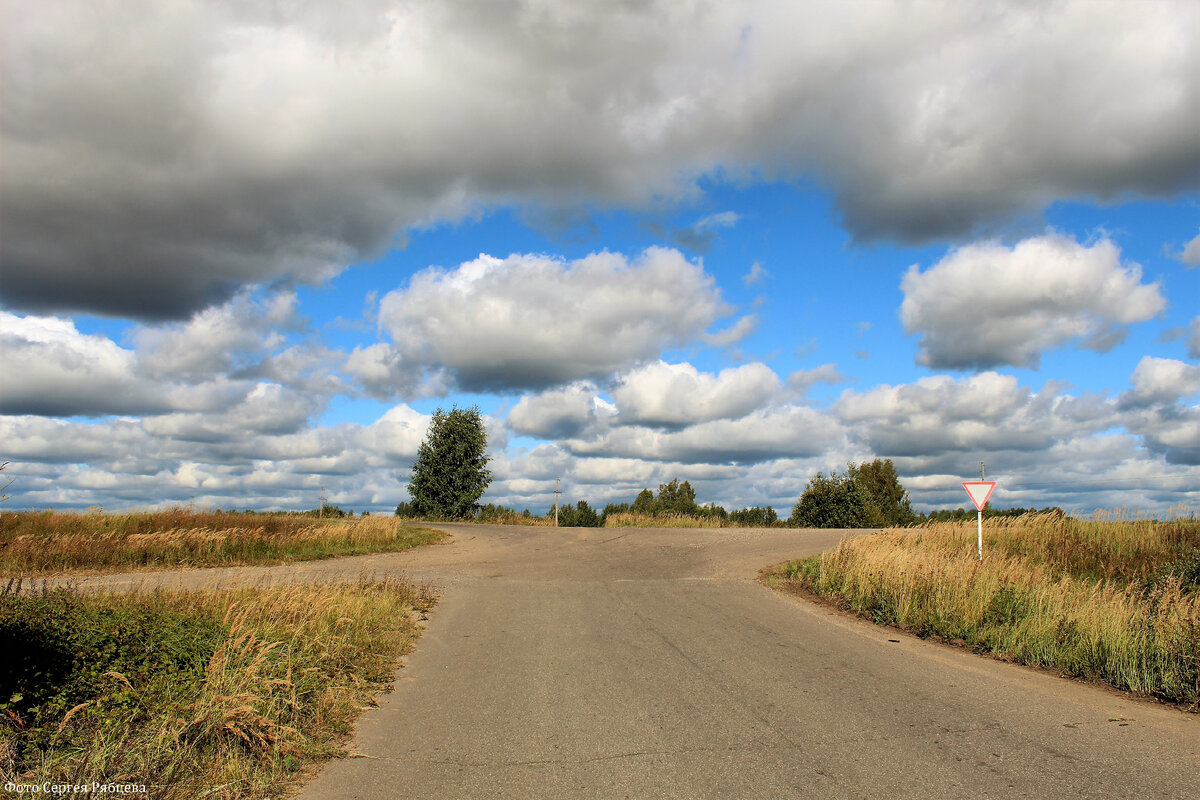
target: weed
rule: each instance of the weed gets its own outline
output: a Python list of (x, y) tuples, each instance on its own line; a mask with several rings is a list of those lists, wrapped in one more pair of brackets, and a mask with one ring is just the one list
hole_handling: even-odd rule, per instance
[(885, 624), (894, 624), (923, 636), (937, 636), (1026, 663), (1051, 667), (1073, 675), (1106, 681), (1119, 688), (1195, 707), (1200, 704), (1200, 596), (1196, 579), (1200, 569), (1200, 522), (1190, 518), (1166, 521), (1117, 519), (1077, 520), (1053, 514), (994, 521), (985, 531), (984, 561), (975, 559), (975, 527), (943, 522), (844, 540), (832, 551), (785, 565), (777, 573), (784, 581), (836, 599), (846, 608)]
[(393, 518), (323, 519), (298, 515), (194, 513), (179, 508), (162, 512), (125, 514), (33, 512), (0, 512), (0, 573), (42, 575), (83, 570), (156, 569), (175, 567), (275, 563), (406, 549), (440, 540), (445, 535), (431, 529), (408, 526)]
[(9, 653), (19, 654), (22, 666), (7, 679), (0, 731), (0, 779), (25, 783), (123, 782), (145, 784), (152, 796), (166, 798), (209, 796), (267, 797), (305, 766), (334, 755), (353, 718), (373, 694), (387, 687), (397, 657), (409, 649), (419, 632), (414, 612), (431, 608), (432, 593), (394, 580), (350, 584), (219, 591), (81, 595), (65, 590), (37, 594), (5, 593), (0, 599)]

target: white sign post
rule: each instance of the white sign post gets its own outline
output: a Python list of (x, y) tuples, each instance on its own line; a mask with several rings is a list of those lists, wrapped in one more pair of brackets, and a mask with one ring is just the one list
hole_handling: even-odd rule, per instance
[(978, 481), (971, 481), (962, 483), (977, 509), (978, 551), (979, 560), (982, 561), (982, 510), (986, 505), (990, 496), (996, 485), (996, 482)]

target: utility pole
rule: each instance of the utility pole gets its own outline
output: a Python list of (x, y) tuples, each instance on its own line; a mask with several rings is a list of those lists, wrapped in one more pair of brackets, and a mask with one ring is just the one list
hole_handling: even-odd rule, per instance
[(559, 499), (560, 492), (559, 489), (559, 478), (556, 477), (555, 500), (554, 506), (555, 514), (555, 527), (558, 527), (558, 521)]
[(323, 519), (324, 513), (324, 509), (326, 504), (326, 500), (325, 489), (323, 485), (320, 491), (320, 496), (319, 517)]

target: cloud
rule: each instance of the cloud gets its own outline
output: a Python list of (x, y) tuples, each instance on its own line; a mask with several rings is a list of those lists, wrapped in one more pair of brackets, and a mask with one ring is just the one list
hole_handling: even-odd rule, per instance
[(815, 456), (836, 445), (844, 435), (839, 425), (827, 415), (804, 407), (788, 406), (756, 410), (738, 419), (717, 419), (693, 424), (678, 430), (666, 430), (643, 426), (622, 426), (610, 428), (590, 438), (569, 439), (560, 443), (571, 453), (580, 456), (602, 456), (678, 462), (688, 464), (712, 463), (719, 464), (732, 463), (749, 464), (777, 459)]
[(1177, 258), (1190, 268), (1200, 266), (1200, 233), (1190, 241), (1184, 246)]
[[(965, 505), (959, 481), (977, 474), (979, 460), (987, 460), (989, 477), (1001, 481), (997, 501), (1005, 505), (1061, 505), (1071, 510), (1122, 506), (1155, 512), (1200, 499), (1200, 422), (1195, 365), (1148, 357), (1134, 371), (1129, 392), (1115, 398), (1087, 393), (1074, 396), (1052, 381), (1035, 391), (1011, 377), (989, 372), (965, 377), (933, 376), (911, 384), (845, 391), (830, 410), (816, 410), (800, 404), (769, 405), (738, 416), (667, 428), (620, 422), (621, 409), (604, 401), (586, 383), (526, 398), (528, 435), (580, 431), (526, 451), (507, 443), (498, 419), (487, 420), (497, 479), (483, 500), (543, 511), (550, 506), (555, 477), (561, 477), (566, 500), (586, 499), (598, 508), (609, 501), (629, 502), (639, 490), (676, 478), (691, 480), (703, 502), (718, 501), (728, 508), (769, 503), (785, 515), (815, 471), (842, 470), (849, 459), (892, 458), (919, 508)], [(219, 413), (172, 413), (139, 420), (123, 417), (84, 422), (23, 415), (0, 415), (0, 438), (14, 479), (8, 507), (141, 507), (193, 501), (201, 507), (313, 508), (321, 497), (348, 508), (389, 512), (405, 495), (408, 472), (427, 428), (428, 416), (405, 405), (394, 406), (368, 424), (321, 425), (301, 392), (276, 385), (255, 385)], [(703, 384), (721, 377), (700, 373)]]
[(860, 240), (962, 237), (1038, 211), (1057, 198), (1162, 197), (1192, 190), (1200, 177), (1200, 46), (1193, 35), (1200, 11), (1188, 0), (1107, 7), (1100, 15), (1088, 3), (873, 5), (868, 15), (851, 4), (633, 4), (574, 4), (568, 9), (531, 2), (487, 10), (465, 0), (403, 5), (361, 2), (330, 13), (317, 4), (159, 4), (147, 7), (85, 2), (64, 5), (19, 0), (6, 12), (0, 48), (5, 79), (0, 248), (0, 301), (35, 313), (76, 310), (146, 319), (180, 319), (232, 297), (245, 285), (319, 283), (351, 263), (385, 253), (405, 230), (504, 204), (562, 216), (588, 206), (642, 208), (697, 196), (711, 180), (813, 179), (832, 190), (842, 223)]
[(1001, 365), (1037, 367), (1042, 352), (1074, 340), (1083, 348), (1105, 352), (1124, 338), (1123, 326), (1152, 319), (1167, 307), (1159, 284), (1143, 284), (1140, 265), (1121, 263), (1119, 248), (1107, 238), (1088, 246), (1054, 233), (1021, 241), (1011, 248), (997, 243), (974, 244), (956, 249), (923, 273), (913, 264), (900, 284), (905, 296), (899, 314), (907, 332), (921, 334), (918, 363), (931, 367), (957, 369), (994, 367)]
[(763, 363), (751, 363), (723, 370), (717, 375), (702, 373), (689, 363), (673, 364), (657, 361), (622, 375), (610, 393), (619, 410), (618, 420), (622, 424), (635, 424), (656, 427), (679, 427), (713, 420), (739, 418), (776, 400), (781, 392), (779, 377)]
[(1122, 394), (1121, 404), (1126, 407), (1139, 407), (1153, 405), (1171, 404), (1200, 393), (1200, 365), (1192, 365), (1177, 360), (1145, 356), (1139, 362), (1130, 378), (1131, 389)]
[(5, 367), (4, 381), (0, 381), (0, 413), (63, 416), (93, 416), (113, 414), (159, 414), (181, 411), (198, 412), (222, 409), (243, 399), (258, 383), (269, 383), (323, 396), (348, 390), (349, 384), (334, 371), (341, 357), (306, 335), (294, 344), (288, 335), (306, 333), (306, 322), (295, 314), (295, 294), (285, 293), (258, 299), (242, 294), (225, 304), (202, 311), (186, 322), (133, 327), (126, 337), (133, 347), (123, 347), (103, 335), (83, 335), (69, 319), (0, 313), (0, 355)]
[[(710, 276), (675, 250), (651, 247), (632, 260), (607, 251), (571, 261), (533, 255), (513, 255), (504, 260), (485, 255), (451, 270), (432, 268), (413, 276), (407, 288), (388, 293), (380, 302), (380, 323), (393, 339), (388, 349), (370, 348), (359, 361), (381, 366), (369, 374), (378, 386), (390, 380), (394, 392), (410, 395), (425, 377), (443, 375), (464, 391), (500, 391), (544, 388), (589, 378), (601, 378), (659, 355), (665, 347), (680, 346), (705, 337), (721, 343), (746, 335), (745, 317), (726, 332), (706, 336), (705, 329), (728, 310)], [(367, 372), (362, 364), (350, 364), (350, 371)]]
[(675, 230), (670, 237), (681, 247), (703, 254), (709, 250), (716, 239), (718, 229), (732, 227), (739, 221), (740, 215), (732, 211), (726, 211), (708, 215), (698, 220), (690, 227)]
[(280, 349), (286, 340), (283, 331), (303, 329), (306, 323), (297, 316), (295, 292), (272, 295), (260, 303), (244, 293), (226, 303), (197, 312), (188, 322), (140, 327), (131, 338), (138, 352), (139, 369), (149, 377), (175, 379), (198, 382), (216, 375), (252, 370), (263, 360), (267, 351)]
[(759, 320), (756, 314), (748, 314), (741, 317), (733, 324), (722, 330), (711, 333), (703, 333), (698, 337), (705, 343), (715, 347), (728, 347), (742, 341), (754, 333), (758, 325)]
[(987, 372), (960, 379), (942, 375), (923, 378), (912, 384), (884, 385), (862, 392), (846, 390), (834, 406), (834, 413), (869, 450), (884, 457), (907, 457), (995, 451), (1041, 452), (1051, 447), (1059, 439), (1095, 433), (1112, 425), (1117, 412), (1110, 403), (1097, 401), (1093, 395), (1075, 399), (1061, 394), (1059, 385), (1050, 382), (1038, 394), (1018, 383), (1016, 377)]
[(53, 317), (17, 316), (0, 310), (0, 361), (3, 365), (4, 379), (0, 381), (0, 414), (57, 416), (161, 413), (171, 408), (166, 394), (159, 385), (136, 374), (136, 355), (102, 336), (80, 334), (72, 322)]
[(1140, 360), (1130, 379), (1131, 389), (1120, 396), (1118, 405), (1127, 412), (1124, 422), (1130, 432), (1141, 436), (1145, 447), (1152, 453), (1161, 454), (1169, 464), (1200, 465), (1200, 404), (1195, 403), (1200, 391), (1200, 366), (1175, 360), (1146, 356)]
[(750, 270), (742, 278), (743, 283), (748, 286), (755, 285), (771, 277), (771, 274), (756, 260), (751, 266)]
[(852, 380), (837, 370), (836, 364), (828, 363), (811, 369), (794, 371), (788, 377), (786, 381), (787, 388), (799, 396), (804, 396), (815, 385), (824, 383), (831, 384), (845, 383)]
[(208, 410), (195, 413), (175, 413), (146, 418), (142, 421), (143, 429), (156, 436), (177, 440), (197, 442), (214, 442), (237, 441), (236, 433), (255, 433), (275, 435), (293, 433), (305, 426), (309, 419), (324, 407), (324, 399), (317, 395), (291, 390), (274, 383), (258, 383), (235, 403), (219, 411)]
[(565, 438), (578, 435), (587, 427), (597, 421), (598, 415), (611, 416), (614, 410), (597, 396), (595, 386), (586, 382), (533, 395), (528, 395), (521, 398), (508, 415), (508, 423), (511, 429), (518, 434), (548, 439)]

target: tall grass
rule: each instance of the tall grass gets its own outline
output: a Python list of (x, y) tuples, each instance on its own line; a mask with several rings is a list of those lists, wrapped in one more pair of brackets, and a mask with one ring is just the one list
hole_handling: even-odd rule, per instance
[(84, 570), (131, 569), (270, 563), (402, 550), (438, 541), (445, 535), (430, 529), (406, 526), (394, 517), (363, 517), (355, 519), (326, 519), (295, 515), (194, 513), (179, 508), (162, 512), (121, 514), (34, 512), (0, 512), (0, 573), (38, 575)]
[(716, 528), (731, 527), (728, 522), (718, 517), (698, 516), (678, 513), (662, 514), (650, 514), (634, 512), (620, 512), (611, 514), (605, 516), (604, 527), (663, 528)]
[(429, 591), (396, 581), (363, 581), (352, 584), (221, 591), (78, 595), (64, 590), (38, 596), (9, 592), (0, 598), (0, 636), (24, 641), (22, 666), (6, 673), (6, 702), (0, 704), (0, 779), (20, 783), (129, 783), (146, 785), (150, 797), (169, 798), (278, 796), (281, 787), (307, 767), (337, 753), (341, 739), (373, 694), (387, 687), (397, 656), (409, 650), (420, 631), (415, 616), (435, 602)]
[(1167, 521), (1116, 519), (1082, 521), (1050, 515), (991, 521), (985, 529), (984, 562), (977, 561), (974, 526), (943, 523), (844, 540), (834, 551), (784, 565), (780, 574), (786, 582), (837, 600), (843, 606), (880, 623), (896, 625), (922, 636), (937, 636), (1024, 663), (1053, 668), (1080, 677), (1103, 680), (1119, 688), (1193, 706), (1200, 704), (1200, 522), (1190, 518)]

